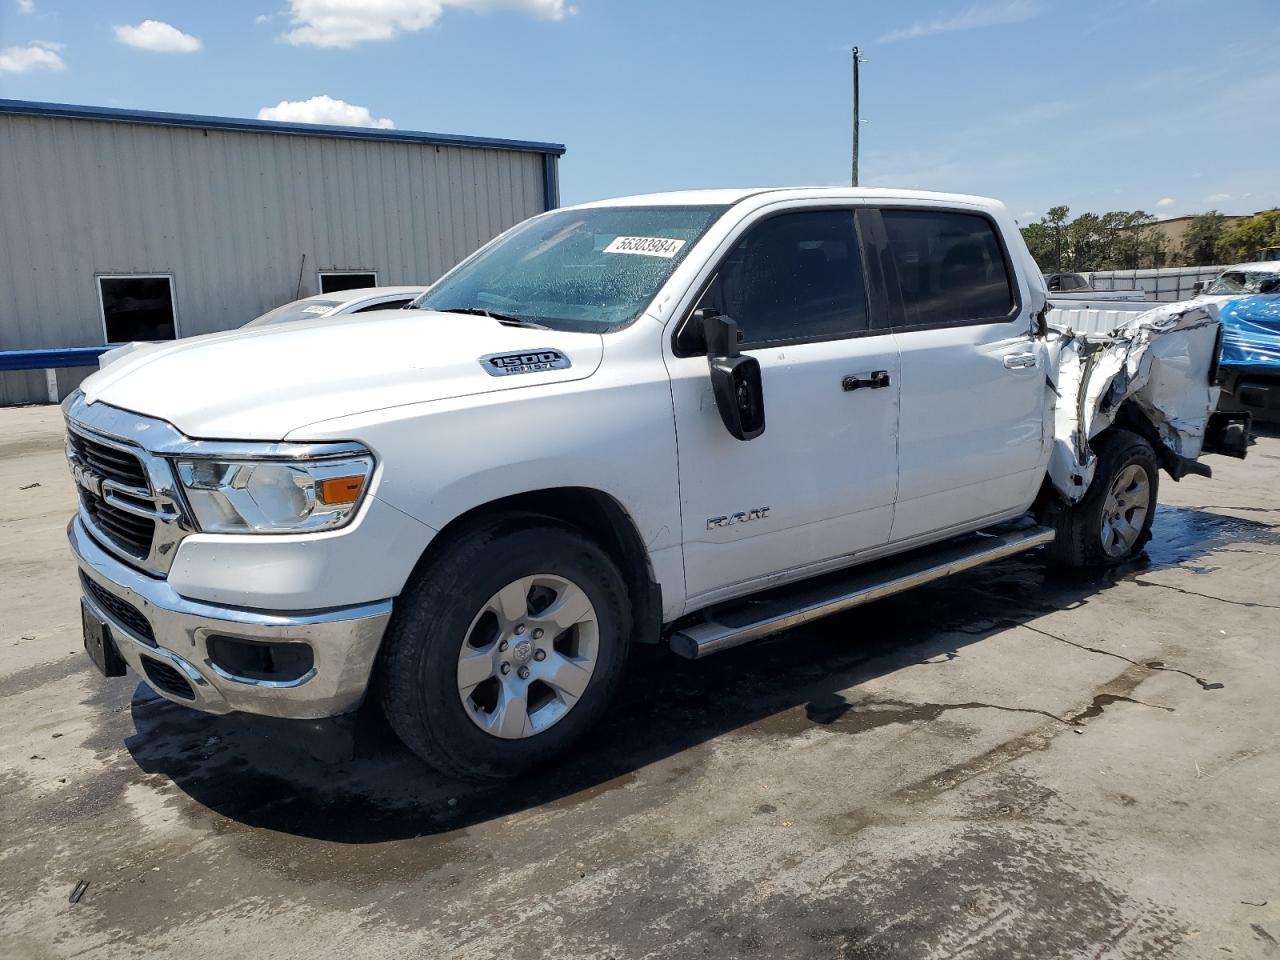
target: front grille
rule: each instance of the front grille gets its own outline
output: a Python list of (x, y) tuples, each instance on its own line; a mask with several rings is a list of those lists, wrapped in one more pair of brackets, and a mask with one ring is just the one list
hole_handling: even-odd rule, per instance
[[(156, 532), (156, 520), (125, 510), (118, 501), (134, 502), (140, 509), (154, 509), (154, 504), (149, 498), (150, 484), (147, 472), (140, 458), (134, 453), (95, 439), (72, 429), (68, 433), (68, 452), (77, 466), (96, 480), (81, 490), (81, 503), (86, 517), (98, 532), (126, 554), (142, 562), (149, 557)], [(139, 491), (138, 495), (130, 496), (117, 486), (108, 500), (101, 489), (101, 483), (108, 481)]]
[(144, 656), (142, 661), (148, 680), (159, 690), (181, 699), (194, 700), (195, 696), (191, 684), (178, 670), (164, 662)]
[(149, 556), (157, 525), (153, 519), (140, 516), (121, 509), (93, 493), (84, 490), (81, 497), (83, 507), (94, 527), (124, 551), (139, 560), (144, 560)]
[(81, 579), (83, 587), (103, 611), (138, 637), (153, 646), (157, 645), (153, 630), (148, 620), (136, 607), (102, 587), (81, 572)]
[(109, 480), (113, 480), (129, 486), (145, 490), (149, 489), (148, 479), (142, 464), (136, 456), (121, 449), (92, 440), (74, 431), (69, 431), (69, 441), (72, 448), (81, 461), (94, 472)]

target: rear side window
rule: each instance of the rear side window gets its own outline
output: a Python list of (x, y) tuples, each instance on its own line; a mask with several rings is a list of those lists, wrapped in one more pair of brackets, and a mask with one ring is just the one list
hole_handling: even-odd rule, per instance
[(1006, 320), (1014, 304), (1013, 291), (1000, 243), (990, 222), (979, 215), (933, 210), (883, 210), (882, 215), (891, 256), (897, 272), (902, 295), (906, 325), (959, 323)]
[(702, 305), (713, 305), (738, 323), (747, 345), (810, 339), (833, 339), (864, 331), (869, 327), (862, 268), (851, 211), (825, 210), (776, 215), (751, 228), (725, 259)]

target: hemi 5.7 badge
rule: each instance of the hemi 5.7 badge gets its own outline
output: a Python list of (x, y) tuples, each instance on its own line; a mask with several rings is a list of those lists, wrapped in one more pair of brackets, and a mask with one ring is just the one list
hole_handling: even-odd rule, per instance
[(491, 376), (503, 376), (569, 368), (571, 364), (569, 358), (555, 349), (539, 349), (522, 352), (486, 355), (478, 361)]

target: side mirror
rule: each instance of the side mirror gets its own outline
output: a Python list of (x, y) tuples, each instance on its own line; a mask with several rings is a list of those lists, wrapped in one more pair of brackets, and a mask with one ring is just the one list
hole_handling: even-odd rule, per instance
[(745, 441), (754, 439), (764, 432), (765, 422), (762, 380), (759, 362), (756, 358), (741, 355), (738, 346), (740, 335), (736, 322), (711, 308), (703, 308), (696, 312), (695, 318), (700, 321), (706, 345), (709, 370), (713, 393), (724, 426), (735, 438)]
[(1193, 285), (1192, 289), (1193, 295), (1198, 295), (1202, 293), (1206, 286), (1206, 281), (1196, 281)]

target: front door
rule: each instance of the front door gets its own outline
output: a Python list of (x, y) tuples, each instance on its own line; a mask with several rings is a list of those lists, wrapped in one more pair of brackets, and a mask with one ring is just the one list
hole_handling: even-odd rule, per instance
[[(819, 209), (766, 214), (743, 226), (696, 306), (714, 307), (741, 325), (743, 353), (756, 357), (761, 364), (766, 425), (763, 436), (740, 442), (724, 429), (712, 394), (705, 355), (681, 356), (677, 347), (668, 356), (677, 432), (687, 596), (697, 606), (802, 575), (888, 541), (897, 482), (898, 352), (889, 331), (872, 329), (862, 262), (852, 209)], [(852, 390), (846, 378), (870, 381), (874, 372), (883, 376)]]

